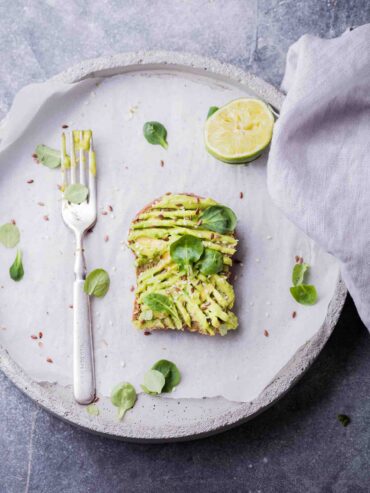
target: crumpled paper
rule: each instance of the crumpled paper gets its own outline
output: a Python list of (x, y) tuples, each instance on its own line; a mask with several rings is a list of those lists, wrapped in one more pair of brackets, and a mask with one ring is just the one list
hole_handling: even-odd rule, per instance
[[(231, 85), (184, 73), (150, 71), (123, 74), (104, 79), (90, 79), (71, 85), (52, 82), (28, 86), (19, 93), (3, 128), (0, 152), (0, 224), (14, 219), (20, 229), (25, 275), (21, 282), (15, 283), (9, 278), (8, 269), (15, 257), (15, 250), (1, 249), (0, 290), (0, 342), (20, 366), (34, 379), (66, 385), (72, 384), (72, 297), (74, 241), (71, 233), (62, 222), (60, 196), (57, 186), (61, 181), (60, 170), (50, 170), (34, 162), (32, 155), (37, 144), (43, 143), (58, 148), (62, 126), (93, 129), (98, 171), (98, 221), (93, 232), (86, 237), (85, 246), (88, 271), (100, 267), (109, 271), (112, 286), (104, 299), (92, 299), (93, 327), (98, 395), (109, 395), (112, 387), (121, 381), (130, 381), (139, 392), (144, 373), (158, 360), (164, 358), (175, 362), (182, 374), (181, 384), (167, 397), (190, 398), (221, 396), (234, 401), (250, 401), (256, 398), (303, 344), (320, 330), (338, 280), (338, 266), (334, 259), (322, 251), (284, 217), (272, 203), (266, 189), (266, 159), (262, 158), (246, 166), (229, 166), (216, 161), (204, 149), (202, 129), (209, 106), (221, 105), (234, 98), (248, 94)], [(135, 279), (134, 257), (125, 242), (130, 223), (138, 210), (167, 191), (188, 192), (210, 197), (232, 208), (238, 216), (237, 234), (240, 240), (233, 274), (237, 300), (235, 309), (240, 321), (239, 330), (224, 337), (207, 337), (189, 333), (158, 332), (147, 337), (133, 327), (131, 317)], [(317, 286), (319, 302), (311, 307), (299, 306), (290, 295), (291, 273), (296, 255), (302, 256), (311, 266), (310, 282)], [(149, 120), (161, 121), (168, 130), (169, 150), (148, 144), (142, 134), (143, 123)]]

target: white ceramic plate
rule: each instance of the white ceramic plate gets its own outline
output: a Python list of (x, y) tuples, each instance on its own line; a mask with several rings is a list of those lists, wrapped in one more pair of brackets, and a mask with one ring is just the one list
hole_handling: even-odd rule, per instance
[[(226, 429), (252, 417), (268, 407), (288, 390), (309, 366), (318, 354), (333, 330), (343, 304), (346, 292), (339, 279), (332, 289), (325, 320), (317, 326), (317, 320), (312, 319), (311, 338), (299, 347), (291, 358), (287, 359), (269, 383), (253, 401), (245, 403), (234, 402), (218, 397), (203, 399), (155, 399), (144, 394), (140, 396), (134, 412), (129, 413), (122, 424), (117, 422), (116, 417), (108, 398), (102, 398), (99, 403), (100, 413), (98, 418), (89, 416), (84, 408), (74, 403), (70, 387), (51, 383), (38, 383), (8, 355), (6, 343), (1, 351), (1, 367), (15, 384), (41, 405), (59, 417), (88, 430), (117, 438), (142, 441), (157, 441), (189, 439), (217, 432)], [(145, 72), (145, 77), (163, 77), (164, 72), (177, 80), (179, 84), (185, 84), (192, 79), (201, 79), (201, 84), (209, 87), (210, 92), (217, 85), (241, 94), (254, 95), (265, 100), (279, 110), (284, 96), (271, 86), (254, 76), (234, 67), (222, 64), (216, 61), (178, 53), (145, 53), (140, 54), (126, 54), (108, 58), (88, 61), (59, 75), (55, 80), (71, 83), (87, 78), (98, 77), (109, 77), (119, 74), (131, 75)], [(140, 203), (134, 206), (139, 209), (146, 204)], [(23, 350), (22, 341), (19, 342), (19, 352)], [(311, 323), (308, 317), (307, 324)]]

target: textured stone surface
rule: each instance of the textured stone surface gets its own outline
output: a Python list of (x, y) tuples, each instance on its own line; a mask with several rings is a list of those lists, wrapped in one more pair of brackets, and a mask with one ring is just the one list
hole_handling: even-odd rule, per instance
[[(36, 406), (0, 374), (0, 492), (82, 492), (185, 491), (338, 492), (361, 493), (369, 490), (369, 458), (370, 450), (369, 427), (370, 403), (368, 392), (370, 382), (369, 337), (349, 299), (334, 334), (317, 361), (298, 385), (273, 408), (246, 425), (218, 436), (191, 443), (153, 446), (121, 443), (86, 434), (54, 418)], [(348, 27), (370, 22), (370, 3), (366, 0), (298, 0), (215, 0), (84, 1), (58, 0), (23, 2), (0, 2), (2, 61), (0, 65), (0, 112), (6, 112), (17, 90), (29, 82), (42, 80), (85, 58), (141, 49), (167, 49), (190, 51), (227, 61), (248, 69), (277, 85), (281, 81), (287, 47), (306, 31), (328, 37), (341, 33)], [(351, 415), (352, 423), (344, 429), (335, 418), (339, 412)]]

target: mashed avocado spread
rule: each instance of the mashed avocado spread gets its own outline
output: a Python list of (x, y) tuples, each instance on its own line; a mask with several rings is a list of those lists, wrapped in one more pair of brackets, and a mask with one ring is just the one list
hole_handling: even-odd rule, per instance
[(183, 194), (167, 194), (146, 207), (132, 222), (128, 239), (128, 243), (136, 258), (137, 274), (137, 286), (133, 319), (136, 327), (143, 330), (169, 329), (188, 330), (206, 335), (225, 334), (230, 330), (236, 329), (238, 325), (237, 317), (232, 311), (235, 297), (233, 287), (227, 280), (232, 262), (232, 257), (236, 250), (237, 242), (234, 233), (236, 218), (232, 210), (219, 204), (212, 199)]

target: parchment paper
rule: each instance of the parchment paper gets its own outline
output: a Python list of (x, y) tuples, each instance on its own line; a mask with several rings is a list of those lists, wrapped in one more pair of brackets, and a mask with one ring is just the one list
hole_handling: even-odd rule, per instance
[[(58, 148), (62, 124), (67, 124), (74, 128), (93, 128), (97, 154), (99, 212), (97, 225), (85, 242), (88, 271), (101, 266), (111, 274), (111, 287), (106, 297), (92, 300), (98, 394), (109, 395), (111, 388), (120, 381), (130, 381), (139, 390), (144, 372), (161, 357), (174, 361), (182, 372), (182, 382), (169, 397), (194, 398), (220, 396), (236, 401), (251, 401), (259, 394), (302, 345), (318, 331), (325, 318), (328, 304), (333, 295), (339, 272), (335, 259), (321, 251), (273, 206), (267, 194), (265, 182), (265, 159), (260, 159), (246, 167), (225, 165), (216, 161), (205, 152), (203, 141), (203, 125), (209, 106), (220, 105), (245, 94), (238, 88), (206, 78), (178, 73), (151, 72), (125, 74), (103, 79), (91, 79), (72, 85), (47, 83), (29, 86), (19, 93), (3, 128), (0, 158), (0, 224), (15, 219), (20, 229), (25, 272), (24, 279), (17, 284), (9, 278), (8, 269), (15, 257), (15, 250), (0, 249), (0, 342), (34, 380), (70, 385), (72, 381), (72, 329), (73, 237), (62, 221), (60, 210), (60, 170), (50, 170), (34, 162), (31, 156), (37, 144), (42, 143)], [(193, 193), (211, 197), (231, 207), (239, 218), (237, 233), (240, 240), (237, 257), (242, 263), (235, 267), (236, 311), (241, 323), (238, 331), (225, 337), (207, 337), (188, 333), (158, 332), (146, 337), (131, 324), (133, 294), (130, 289), (135, 283), (134, 257), (125, 244), (129, 225), (136, 212), (153, 199), (168, 191)], [(301, 255), (311, 266), (311, 280), (319, 292), (319, 302), (310, 308), (299, 305), (290, 296), (291, 274), (295, 255)], [(148, 145), (142, 134), (143, 122), (156, 119), (167, 126), (169, 149)], [(107, 215), (100, 215), (109, 205), (114, 209)], [(40, 330), (43, 334), (41, 341), (32, 339)]]

